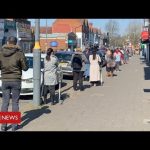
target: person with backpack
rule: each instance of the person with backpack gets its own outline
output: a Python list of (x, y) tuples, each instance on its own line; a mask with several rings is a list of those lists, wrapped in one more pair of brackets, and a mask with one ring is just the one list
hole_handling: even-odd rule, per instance
[(90, 80), (91, 86), (97, 86), (100, 81), (100, 65), (99, 65), (101, 62), (101, 58), (100, 57), (97, 53), (97, 48), (95, 47), (92, 53), (93, 54), (89, 56), (90, 66)]
[(79, 87), (80, 91), (83, 91), (84, 90), (83, 85), (83, 76), (85, 69), (85, 65), (88, 61), (86, 57), (80, 50), (81, 49), (77, 49), (77, 50), (72, 56), (71, 61), (71, 65), (73, 69), (73, 87), (74, 91), (77, 91), (77, 83), (79, 79)]

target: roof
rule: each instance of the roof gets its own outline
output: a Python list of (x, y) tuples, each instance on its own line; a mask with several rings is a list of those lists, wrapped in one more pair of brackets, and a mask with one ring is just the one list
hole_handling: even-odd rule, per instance
[[(40, 33), (42, 34), (46, 34), (46, 28), (47, 30), (47, 34), (51, 34), (52, 32), (52, 27), (46, 27), (48, 28), (44, 27), (40, 27)], [(31, 29), (35, 30), (35, 27), (32, 26)]]

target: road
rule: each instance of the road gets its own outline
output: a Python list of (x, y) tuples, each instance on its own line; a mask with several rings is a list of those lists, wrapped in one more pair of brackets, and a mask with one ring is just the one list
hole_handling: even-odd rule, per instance
[(80, 91), (74, 92), (71, 87), (72, 81), (68, 81), (70, 84), (70, 88), (63, 91), (64, 101), (63, 105), (59, 104), (52, 106), (49, 104), (37, 107), (30, 102), (24, 100), (20, 102), (20, 109), (22, 113), (22, 122), (23, 128), (19, 129), (19, 131), (150, 131), (150, 94), (149, 96), (150, 89), (150, 70), (148, 66), (143, 62), (139, 58), (139, 56), (133, 56), (131, 59), (129, 64), (120, 67), (122, 71), (116, 73), (118, 75), (112, 78), (107, 78), (103, 67), (104, 84), (103, 86), (93, 87), (89, 88), (89, 82), (84, 82), (86, 89), (82, 92)]

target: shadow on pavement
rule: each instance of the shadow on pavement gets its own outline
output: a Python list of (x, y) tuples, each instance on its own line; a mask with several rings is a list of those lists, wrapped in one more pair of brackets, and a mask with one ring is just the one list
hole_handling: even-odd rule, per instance
[[(60, 104), (64, 104), (63, 103), (66, 99), (70, 97), (70, 95), (66, 93), (62, 93), (61, 96)], [(58, 96), (58, 95), (57, 94), (57, 96)]]
[(144, 67), (144, 79), (146, 80), (150, 80), (150, 67)]
[(20, 100), (33, 100), (33, 95), (22, 95), (21, 97), (20, 95)]
[(63, 90), (62, 89), (62, 93), (67, 91), (71, 89), (73, 86), (71, 86), (67, 88)]
[(143, 89), (144, 92), (150, 92), (150, 89)]
[(63, 79), (68, 80), (73, 80), (73, 76), (69, 76), (65, 75), (64, 74)]
[[(65, 87), (66, 85), (67, 87), (67, 83), (63, 82), (61, 84), (61, 88)], [(59, 85), (60, 84), (56, 85), (55, 90), (58, 90), (59, 89)]]
[(27, 125), (29, 123), (35, 119), (36, 119), (44, 114), (48, 114), (52, 112), (51, 111), (49, 108), (48, 110), (49, 106), (44, 106), (41, 108), (32, 110), (24, 112), (25, 115), (21, 118), (22, 122), (21, 127), (23, 127)]

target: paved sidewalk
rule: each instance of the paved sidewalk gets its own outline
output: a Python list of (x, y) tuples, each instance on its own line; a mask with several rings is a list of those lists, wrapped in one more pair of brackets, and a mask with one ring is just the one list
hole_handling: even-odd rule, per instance
[[(150, 129), (150, 70), (148, 66), (140, 60), (139, 56), (135, 54), (131, 59), (129, 63), (122, 66), (119, 68), (123, 71), (117, 72), (117, 76), (108, 79), (105, 75), (105, 71), (103, 71), (104, 81), (104, 85), (102, 86), (86, 88), (85, 91), (81, 92), (79, 91), (75, 92), (71, 89), (62, 93), (68, 96), (62, 105), (58, 104), (54, 106), (52, 106), (49, 104), (37, 107), (32, 105), (31, 101), (21, 101), (20, 105), (20, 109), (22, 113), (22, 122), (23, 128), (18, 131), (149, 131)], [(88, 87), (89, 83), (85, 82), (85, 83)]]

